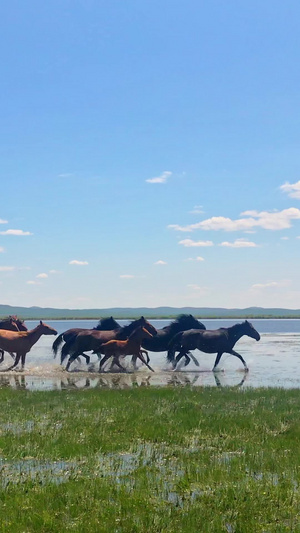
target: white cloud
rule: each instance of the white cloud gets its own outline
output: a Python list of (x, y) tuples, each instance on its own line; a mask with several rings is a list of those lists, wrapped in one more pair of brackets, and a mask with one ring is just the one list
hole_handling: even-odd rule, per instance
[(172, 175), (172, 172), (168, 171), (164, 171), (160, 176), (152, 178), (146, 180), (146, 182), (151, 183), (166, 183), (167, 179)]
[(3, 247), (0, 247), (0, 253), (3, 253), (5, 251)]
[(62, 173), (61, 175), (60, 173), (58, 177), (63, 178), (68, 178), (74, 176), (74, 174), (70, 173)]
[(26, 282), (27, 284), (32, 285), (41, 285), (41, 282), (34, 280), (30, 280)]
[(80, 266), (86, 265), (90, 264), (86, 261), (74, 260), (72, 260), (68, 263), (71, 265), (78, 265)]
[(266, 289), (273, 288), (288, 287), (286, 286), (290, 285), (290, 280), (282, 280), (280, 281), (272, 281), (264, 283), (258, 283), (251, 286), (251, 290), (261, 290)]
[(203, 295), (207, 294), (208, 290), (208, 288), (204, 286), (200, 286), (196, 284), (188, 284), (187, 286), (190, 290), (194, 292), (196, 296)]
[(12, 271), (16, 269), (16, 267), (12, 266), (0, 266), (0, 272)]
[(199, 205), (195, 205), (197, 206), (194, 206), (193, 210), (190, 211), (191, 214), (203, 214), (203, 206)]
[(186, 247), (208, 247), (213, 246), (213, 242), (211, 241), (194, 241), (191, 239), (186, 239), (179, 241), (179, 245), (180, 244)]
[(280, 189), (284, 192), (287, 193), (289, 197), (300, 199), (300, 179), (299, 181), (293, 184), (291, 184), (288, 182), (287, 182), (281, 186), (280, 185)]
[(195, 257), (197, 258), (193, 258), (191, 257), (184, 260), (186, 261), (204, 261), (204, 258), (200, 256)]
[(18, 229), (11, 229), (4, 231), (0, 232), (1, 235), (9, 235), (20, 236), (24, 236), (33, 235), (31, 232), (25, 231)]
[(0, 224), (6, 224), (9, 222), (6, 220), (0, 219)]
[(53, 269), (48, 272), (51, 274), (57, 274), (60, 272), (58, 271)]
[(136, 276), (128, 274), (125, 274), (118, 276), (122, 279), (132, 279)]
[(48, 278), (48, 274), (44, 273), (41, 273), (36, 276), (38, 278), (44, 279)]
[(168, 225), (169, 228), (184, 232), (190, 232), (198, 229), (203, 230), (208, 230), (217, 231), (221, 230), (226, 231), (248, 231), (255, 227), (259, 227), (268, 230), (277, 230), (286, 229), (291, 227), (291, 220), (296, 219), (300, 219), (300, 209), (296, 208), (289, 208), (284, 210), (271, 212), (266, 211), (258, 212), (254, 210), (246, 211), (240, 214), (245, 218), (233, 220), (222, 216), (209, 218), (198, 223), (185, 226), (173, 225)]
[(225, 241), (220, 244), (220, 246), (226, 247), (237, 248), (246, 248), (255, 247), (259, 246), (255, 243), (251, 241), (246, 240), (241, 238), (242, 239), (237, 239), (233, 242), (229, 242)]
[(155, 262), (154, 265), (165, 265), (168, 263), (162, 260), (159, 260)]

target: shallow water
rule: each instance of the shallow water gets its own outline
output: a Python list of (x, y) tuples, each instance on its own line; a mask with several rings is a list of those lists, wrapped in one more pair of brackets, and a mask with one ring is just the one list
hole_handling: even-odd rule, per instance
[[(271, 386), (289, 388), (300, 388), (300, 372), (298, 372), (298, 360), (300, 356), (300, 320), (284, 320), (260, 319), (251, 321), (262, 337), (259, 342), (247, 337), (240, 339), (234, 348), (245, 358), (250, 371), (245, 374), (241, 362), (233, 356), (224, 354), (220, 362), (218, 374), (211, 372), (215, 359), (214, 355), (205, 354), (197, 350), (193, 352), (200, 364), (199, 368), (192, 363), (176, 372), (171, 371), (166, 361), (166, 352), (149, 354), (155, 373), (150, 372), (146, 367), (140, 366), (138, 372), (132, 373), (130, 366), (130, 358), (126, 358), (128, 370), (127, 374), (105, 373), (98, 374), (97, 356), (92, 356), (92, 365), (73, 363), (70, 373), (66, 373), (59, 364), (59, 359), (54, 359), (51, 348), (54, 336), (42, 336), (27, 356), (26, 369), (23, 373), (17, 372), (5, 372), (5, 368), (11, 364), (11, 357), (6, 353), (4, 362), (1, 366), (0, 386), (5, 386), (33, 390), (51, 390), (93, 388), (128, 388), (134, 386), (183, 386), (187, 385), (200, 386), (237, 386), (250, 387)], [(98, 321), (47, 321), (53, 327), (60, 333), (72, 327), (93, 328)], [(214, 320), (203, 320), (208, 330), (222, 327), (229, 327), (240, 320)], [(153, 325), (160, 328), (168, 324), (170, 320), (152, 320)], [(31, 329), (37, 325), (37, 321), (26, 321), (27, 328)], [(119, 320), (119, 324), (125, 324), (129, 321)]]

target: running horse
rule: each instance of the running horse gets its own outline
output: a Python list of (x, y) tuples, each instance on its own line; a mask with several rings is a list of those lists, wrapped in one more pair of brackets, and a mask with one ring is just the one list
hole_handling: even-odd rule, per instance
[(144, 339), (151, 338), (152, 334), (143, 326), (138, 326), (129, 336), (127, 340), (111, 340), (101, 345), (101, 352), (104, 356), (100, 363), (99, 372), (101, 372), (103, 366), (106, 361), (111, 357), (113, 357), (113, 364), (115, 364), (123, 371), (127, 370), (120, 364), (119, 357), (122, 356), (130, 355), (134, 356), (140, 359), (153, 373), (153, 370), (145, 359), (143, 353), (148, 357), (148, 352), (141, 349), (141, 343)]
[[(183, 332), (178, 333), (170, 342), (167, 356), (167, 360), (172, 363), (174, 370), (182, 357), (186, 357), (186, 366), (190, 361), (190, 355), (189, 350), (193, 350), (197, 349), (206, 353), (217, 353), (217, 355), (213, 369), (214, 372), (224, 352), (235, 356), (240, 359), (243, 364), (246, 372), (248, 369), (247, 364), (241, 355), (232, 349), (236, 343), (242, 336), (246, 335), (258, 341), (260, 340), (260, 335), (256, 330), (251, 323), (246, 320), (240, 324), (236, 324), (228, 328), (221, 328), (214, 330), (207, 330), (201, 331), (193, 329)], [(175, 359), (175, 350), (180, 351)]]
[(121, 328), (120, 324), (117, 323), (112, 316), (110, 317), (100, 319), (97, 326), (91, 329), (85, 328), (72, 328), (67, 330), (59, 335), (58, 336), (53, 343), (52, 348), (54, 354), (54, 358), (56, 357), (59, 347), (63, 341), (65, 342), (69, 342), (76, 337), (77, 334), (83, 331), (88, 331), (101, 330), (99, 331), (108, 330), (120, 330)]
[(27, 331), (14, 331), (0, 330), (0, 350), (16, 353), (14, 364), (2, 371), (9, 371), (16, 367), (21, 359), (22, 370), (24, 369), (25, 361), (27, 353), (31, 350), (32, 346), (37, 342), (42, 335), (57, 335), (57, 331), (41, 321), (34, 329)]
[[(28, 329), (25, 325), (23, 320), (19, 319), (16, 315), (10, 315), (10, 316), (0, 321), (0, 330), (16, 331), (27, 331)], [(0, 364), (3, 362), (4, 358), (4, 350), (0, 349)], [(11, 352), (10, 354), (12, 358), (14, 358), (14, 354)]]
[(90, 361), (90, 357), (83, 352), (86, 351), (92, 351), (97, 354), (100, 359), (101, 349), (102, 344), (111, 340), (127, 340), (129, 336), (138, 326), (142, 326), (153, 335), (156, 335), (157, 331), (154, 326), (152, 326), (143, 316), (138, 319), (133, 321), (128, 325), (121, 327), (116, 330), (103, 331), (95, 330), (87, 330), (80, 332), (68, 342), (65, 343), (61, 351), (61, 365), (69, 354), (69, 359), (65, 369), (68, 371), (71, 364), (78, 356), (83, 355), (86, 359), (88, 365)]

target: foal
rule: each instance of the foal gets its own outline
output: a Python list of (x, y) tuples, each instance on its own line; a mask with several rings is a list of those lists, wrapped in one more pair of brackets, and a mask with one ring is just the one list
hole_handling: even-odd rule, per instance
[(144, 327), (140, 326), (133, 331), (127, 340), (111, 340), (101, 345), (101, 352), (104, 356), (100, 363), (99, 372), (101, 371), (104, 364), (110, 357), (113, 357), (113, 364), (115, 364), (123, 371), (127, 370), (120, 364), (119, 357), (121, 356), (132, 355), (140, 359), (153, 373), (153, 370), (145, 359), (143, 355), (144, 353), (148, 359), (148, 351), (141, 349), (141, 344), (144, 339), (152, 337), (152, 334), (147, 331)]

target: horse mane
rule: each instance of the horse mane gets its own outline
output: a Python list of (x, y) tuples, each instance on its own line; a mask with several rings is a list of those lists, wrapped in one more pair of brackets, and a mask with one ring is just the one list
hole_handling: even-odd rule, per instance
[(193, 329), (193, 324), (195, 324), (195, 322), (199, 322), (190, 314), (180, 314), (167, 326), (166, 326), (162, 329), (166, 330), (166, 329), (170, 332), (174, 331), (176, 334), (178, 331), (178, 326), (180, 327), (185, 324), (189, 324), (190, 328), (188, 329)]
[(121, 328), (120, 324), (118, 324), (112, 316), (110, 317), (105, 317), (100, 319), (97, 326), (92, 329), (94, 330), (108, 330), (117, 329)]

